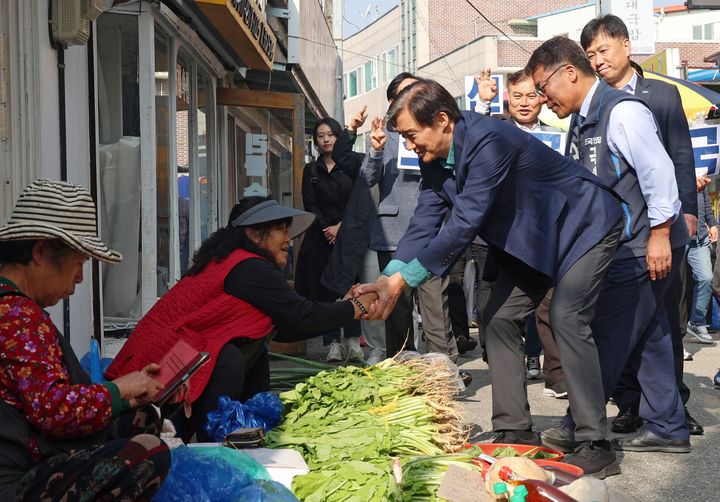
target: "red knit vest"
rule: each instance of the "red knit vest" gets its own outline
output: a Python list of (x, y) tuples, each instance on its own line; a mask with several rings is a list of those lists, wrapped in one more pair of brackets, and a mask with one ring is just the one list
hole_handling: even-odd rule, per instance
[(198, 275), (184, 277), (160, 299), (140, 321), (130, 337), (107, 370), (106, 375), (111, 378), (116, 378), (127, 373), (141, 369), (150, 363), (160, 361), (178, 339), (183, 339), (197, 350), (208, 352), (211, 356), (209, 361), (190, 378), (190, 397), (193, 402), (203, 391), (212, 372), (219, 353), (223, 346), (234, 338), (245, 338), (256, 339), (267, 335), (273, 328), (271, 318), (254, 306), (240, 299), (225, 293), (223, 287), (226, 276), (237, 264), (248, 258), (258, 258), (259, 256), (239, 248), (220, 263), (212, 262)]

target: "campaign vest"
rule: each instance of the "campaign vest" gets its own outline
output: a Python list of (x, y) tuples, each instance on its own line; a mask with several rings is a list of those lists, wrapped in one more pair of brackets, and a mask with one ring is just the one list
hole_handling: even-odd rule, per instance
[[(613, 88), (601, 79), (592, 98), (587, 115), (582, 126), (578, 126), (577, 119), (578, 115), (574, 115), (571, 123), (565, 154), (580, 163), (601, 179), (612, 189), (624, 199), (622, 205), (625, 215), (625, 225), (615, 258), (624, 258), (644, 256), (650, 234), (650, 225), (648, 217), (648, 208), (640, 187), (636, 171), (624, 158), (616, 156), (611, 152), (606, 136), (610, 114), (615, 105), (623, 101), (635, 101), (647, 106), (643, 101), (631, 94)], [(683, 219), (679, 217), (671, 227), (671, 247), (675, 248), (685, 244), (687, 236)]]
[(272, 319), (255, 306), (225, 292), (224, 279), (236, 265), (249, 258), (262, 258), (242, 249), (237, 249), (220, 262), (210, 262), (201, 273), (183, 278), (161, 298), (141, 320), (108, 369), (106, 375), (113, 378), (141, 369), (150, 363), (160, 361), (178, 339), (183, 339), (196, 349), (210, 353), (210, 360), (190, 378), (190, 398), (193, 402), (203, 391), (210, 377), (219, 353), (223, 346), (235, 338), (256, 339), (266, 336), (273, 328)]
[[(101, 430), (86, 436), (64, 440), (51, 440), (41, 437), (17, 408), (0, 399), (0, 501), (16, 501), (16, 486), (21, 477), (36, 465), (29, 449), (29, 440), (32, 436), (38, 445), (44, 459), (70, 450), (88, 447), (118, 437), (117, 425), (114, 421)], [(63, 353), (63, 362), (67, 368), (71, 385), (90, 385), (91, 381), (78, 360), (69, 342), (56, 328), (55, 337)], [(25, 295), (15, 291), (1, 291), (0, 302), (4, 301), (4, 297)]]

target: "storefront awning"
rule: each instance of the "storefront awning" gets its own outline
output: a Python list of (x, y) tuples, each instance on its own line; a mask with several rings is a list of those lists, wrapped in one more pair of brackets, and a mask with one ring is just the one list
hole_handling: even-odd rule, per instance
[(230, 46), (240, 57), (247, 67), (257, 69), (272, 70), (277, 44), (274, 34), (254, 1), (250, 0), (195, 0), (195, 4)]

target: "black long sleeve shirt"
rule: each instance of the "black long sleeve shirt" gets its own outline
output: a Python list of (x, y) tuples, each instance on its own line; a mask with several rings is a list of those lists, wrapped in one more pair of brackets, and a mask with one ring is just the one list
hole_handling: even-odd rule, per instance
[(249, 258), (237, 264), (226, 277), (224, 283), (224, 291), (255, 306), (272, 318), (277, 333), (274, 339), (281, 342), (289, 342), (311, 338), (321, 332), (347, 325), (353, 320), (355, 311), (351, 300), (327, 303), (309, 300), (298, 294), (283, 277), (279, 268), (267, 260), (259, 258)]

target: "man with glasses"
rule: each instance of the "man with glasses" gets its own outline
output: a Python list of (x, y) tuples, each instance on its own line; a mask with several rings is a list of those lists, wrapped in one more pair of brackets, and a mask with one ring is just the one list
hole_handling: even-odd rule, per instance
[[(690, 452), (690, 445), (683, 407), (673, 373), (666, 370), (674, 365), (669, 325), (662, 301), (680, 262), (689, 234), (681, 214), (673, 164), (659, 138), (652, 112), (639, 98), (611, 87), (604, 80), (597, 80), (593, 67), (580, 46), (566, 37), (556, 37), (543, 43), (532, 55), (526, 67), (531, 71), (538, 90), (545, 98), (549, 107), (561, 118), (573, 114), (568, 140), (567, 153), (604, 181), (624, 199), (625, 224), (619, 246), (598, 299), (592, 327), (599, 357), (606, 400), (611, 396), (627, 362), (633, 357), (639, 381), (643, 387), (652, 379), (653, 398), (643, 399), (641, 406), (648, 423), (639, 438), (613, 442), (615, 448), (634, 451)], [(567, 451), (588, 447), (577, 440), (578, 430), (572, 409), (563, 419), (561, 426), (544, 431), (542, 437), (545, 444)], [(605, 442), (588, 445), (597, 459), (614, 459), (612, 448)], [(569, 397), (573, 399), (573, 389), (568, 381)], [(561, 361), (565, 367), (562, 350)]]
[[(673, 161), (682, 209), (691, 240), (688, 252), (688, 260), (696, 263), (694, 255), (705, 253), (708, 260), (700, 259), (699, 263), (709, 263), (710, 252), (707, 226), (704, 220), (698, 225), (699, 210), (706, 214), (704, 201), (708, 196), (701, 191), (709, 178), (698, 178), (696, 183), (693, 149), (687, 122), (678, 90), (675, 86), (655, 79), (642, 78), (642, 68), (634, 69), (630, 60), (631, 44), (627, 28), (622, 20), (616, 16), (609, 14), (588, 22), (582, 31), (580, 42), (598, 75), (612, 87), (637, 96), (647, 104), (656, 119), (665, 149)], [(683, 383), (683, 364), (684, 352), (682, 343), (688, 321), (683, 292), (689, 279), (684, 258), (678, 265), (679, 275), (667, 291), (665, 305), (672, 334), (675, 374), (682, 399), (686, 406), (690, 394), (689, 388)], [(613, 432), (623, 433), (634, 432), (642, 423), (639, 412), (641, 390), (631, 368), (626, 370), (615, 391), (614, 399), (620, 410), (612, 425)], [(709, 337), (703, 319), (710, 297), (709, 285), (705, 294), (698, 295), (705, 304), (698, 310), (703, 313), (693, 320), (702, 324), (704, 334), (693, 330), (694, 324), (688, 324), (686, 329), (702, 342), (707, 342)], [(703, 435), (703, 428), (689, 413), (685, 407), (686, 420), (691, 434)], [(708, 272), (699, 272), (696, 278), (708, 277)], [(706, 237), (697, 239), (696, 234)], [(681, 304), (684, 312), (680, 312)]]

